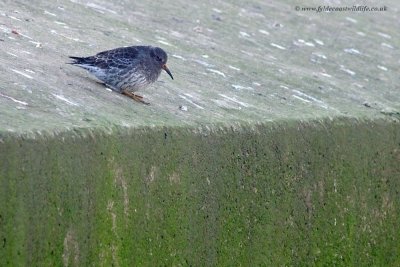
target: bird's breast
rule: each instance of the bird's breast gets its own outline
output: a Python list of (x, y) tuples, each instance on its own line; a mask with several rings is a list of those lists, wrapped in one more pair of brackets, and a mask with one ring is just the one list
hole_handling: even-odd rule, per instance
[(120, 82), (116, 85), (119, 87), (123, 89), (127, 89), (133, 92), (144, 88), (148, 86), (151, 82), (149, 81), (144, 73), (137, 71), (130, 71), (120, 76)]

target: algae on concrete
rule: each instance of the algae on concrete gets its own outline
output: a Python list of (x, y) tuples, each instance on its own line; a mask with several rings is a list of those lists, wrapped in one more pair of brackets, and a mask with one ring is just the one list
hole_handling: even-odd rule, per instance
[(328, 120), (323, 122), (272, 124), (212, 131), (207, 135), (180, 128), (122, 131), (114, 135), (94, 133), (85, 137), (63, 133), (52, 138), (20, 139), (6, 137), (0, 145), (0, 149), (9, 153), (0, 153), (0, 194), (1, 236), (0, 257), (3, 266), (29, 265), (52, 266), (79, 266), (96, 265), (113, 266), (163, 265), (206, 266), (258, 265), (275, 266), (279, 265), (394, 266), (399, 265), (400, 171), (400, 124), (385, 121)]

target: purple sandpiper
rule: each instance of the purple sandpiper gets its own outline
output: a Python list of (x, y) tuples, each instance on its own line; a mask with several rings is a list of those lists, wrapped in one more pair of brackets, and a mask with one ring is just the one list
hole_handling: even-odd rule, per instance
[(166, 64), (168, 58), (166, 52), (162, 49), (158, 47), (148, 46), (132, 46), (130, 47), (123, 47), (101, 52), (93, 56), (85, 57), (78, 57), (70, 56), (74, 61), (68, 64), (75, 65), (85, 69), (96, 77), (112, 90), (123, 94), (137, 101), (146, 104), (150, 104), (144, 101), (142, 96), (135, 94), (135, 92), (146, 87), (157, 80), (163, 68), (173, 80), (173, 77)]

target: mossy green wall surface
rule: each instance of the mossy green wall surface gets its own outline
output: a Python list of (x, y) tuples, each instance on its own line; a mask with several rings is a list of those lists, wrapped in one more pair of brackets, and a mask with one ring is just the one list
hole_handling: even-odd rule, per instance
[(109, 131), (91, 131), (82, 129), (55, 136), (39, 135), (14, 138), (11, 134), (0, 135), (0, 266), (261, 266), (400, 266), (400, 124), (394, 120), (366, 120), (338, 119), (311, 122), (287, 122), (231, 127), (216, 127), (192, 130), (185, 128), (154, 128), (132, 129), (116, 128)]

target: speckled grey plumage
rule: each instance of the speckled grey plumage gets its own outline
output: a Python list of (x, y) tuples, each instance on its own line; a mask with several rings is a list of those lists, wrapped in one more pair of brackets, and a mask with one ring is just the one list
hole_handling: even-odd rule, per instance
[(133, 46), (129, 47), (123, 47), (101, 52), (93, 56), (85, 57), (69, 57), (75, 60), (69, 64), (78, 66), (87, 70), (113, 90), (121, 93), (124, 91), (135, 92), (146, 87), (157, 80), (163, 68), (170, 76), (173, 79), (172, 75), (166, 66), (166, 63), (168, 58), (166, 52), (162, 49), (158, 47), (146, 46)]

